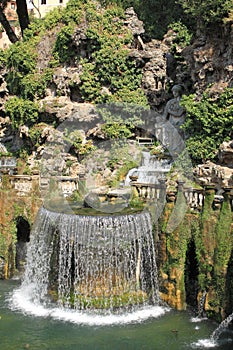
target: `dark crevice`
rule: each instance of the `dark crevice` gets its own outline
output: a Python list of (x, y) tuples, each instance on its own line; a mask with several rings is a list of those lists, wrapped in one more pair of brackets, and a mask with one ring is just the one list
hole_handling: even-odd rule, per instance
[(187, 304), (193, 307), (197, 308), (197, 304), (198, 284), (198, 266), (196, 254), (196, 249), (195, 244), (193, 239), (188, 243), (188, 248), (186, 253), (185, 272), (185, 280), (186, 300)]
[(27, 220), (26, 220), (22, 217), (18, 217), (17, 221), (16, 222), (17, 235), (16, 252), (15, 264), (18, 271), (22, 271), (24, 269), (25, 261), (26, 263), (27, 244), (30, 240), (30, 226)]

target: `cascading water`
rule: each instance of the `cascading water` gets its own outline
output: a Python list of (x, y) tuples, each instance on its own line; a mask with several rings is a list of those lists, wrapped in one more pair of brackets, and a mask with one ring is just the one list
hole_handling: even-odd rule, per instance
[(171, 168), (171, 160), (166, 158), (160, 159), (155, 155), (151, 155), (150, 152), (148, 152), (144, 151), (143, 153), (142, 151), (142, 159), (140, 167), (131, 169), (127, 175), (125, 182), (125, 185), (128, 186), (130, 182), (130, 176), (137, 176), (137, 182), (144, 183), (154, 183), (152, 184), (158, 183), (158, 179), (165, 178), (167, 173), (168, 173)]
[(206, 299), (207, 293), (205, 290), (200, 298), (198, 312), (198, 317), (203, 317), (204, 311), (205, 311), (204, 308)]
[(227, 318), (223, 320), (217, 328), (212, 334), (210, 339), (214, 342), (215, 341), (217, 341), (220, 335), (229, 325), (233, 319), (233, 313), (231, 314), (227, 317)]
[[(105, 215), (94, 216), (67, 214), (50, 211), (42, 207), (39, 211), (31, 236), (31, 240), (28, 248), (27, 263), (24, 280), (18, 292), (18, 296), (27, 291), (27, 303), (48, 308), (54, 307), (66, 310), (92, 312), (96, 315), (122, 315), (126, 312), (148, 306), (150, 312), (144, 313), (143, 317), (153, 316), (153, 305), (158, 308), (155, 313), (156, 317), (166, 310), (159, 305), (160, 300), (158, 291), (157, 272), (150, 214), (145, 211), (139, 213), (113, 216)], [(18, 299), (16, 291), (15, 296), (16, 304)], [(55, 312), (50, 311), (50, 316)]]
[(209, 339), (202, 339), (198, 340), (198, 342), (191, 344), (192, 346), (192, 348), (210, 348), (217, 347), (218, 345), (219, 339), (221, 334), (225, 331), (232, 321), (233, 319), (233, 313), (232, 313), (225, 319), (224, 319), (214, 331), (210, 337)]

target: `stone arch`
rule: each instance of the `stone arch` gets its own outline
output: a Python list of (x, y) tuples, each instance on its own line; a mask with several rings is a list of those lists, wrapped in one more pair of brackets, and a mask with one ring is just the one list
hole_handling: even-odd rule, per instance
[(30, 225), (28, 221), (23, 216), (19, 216), (16, 220), (16, 234), (17, 238), (16, 247), (15, 266), (16, 268), (19, 272), (23, 271), (26, 260), (27, 246), (27, 244), (30, 240)]

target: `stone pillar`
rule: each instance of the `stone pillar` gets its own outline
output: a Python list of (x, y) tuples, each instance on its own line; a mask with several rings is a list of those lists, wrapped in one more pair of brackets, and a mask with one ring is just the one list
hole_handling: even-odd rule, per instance
[(164, 200), (165, 197), (166, 199), (166, 180), (164, 179), (160, 179), (158, 180), (159, 182), (159, 200)]
[(185, 181), (179, 180), (177, 182), (178, 187), (178, 191), (183, 191), (183, 188)]
[(77, 176), (79, 177), (78, 182), (78, 190), (81, 196), (85, 196), (86, 192), (86, 184), (85, 173), (81, 173)]

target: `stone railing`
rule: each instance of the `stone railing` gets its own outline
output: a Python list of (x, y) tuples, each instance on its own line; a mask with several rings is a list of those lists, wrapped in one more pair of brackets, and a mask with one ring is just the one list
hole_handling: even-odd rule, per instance
[(185, 189), (184, 187), (183, 192), (184, 196), (186, 199), (188, 206), (193, 209), (200, 209), (203, 207), (204, 203), (205, 193), (204, 195), (205, 190), (203, 189), (199, 189), (189, 188)]
[[(206, 191), (214, 190), (214, 200), (213, 204), (215, 208), (220, 207), (224, 199), (223, 195), (218, 195), (218, 190), (212, 186), (205, 187), (198, 189), (190, 187), (189, 188), (183, 187), (184, 183), (180, 181), (177, 182), (177, 188), (173, 191), (166, 188), (165, 179), (159, 180), (159, 184), (152, 184), (140, 183), (136, 181), (131, 181), (130, 186), (131, 184), (132, 192), (133, 194), (147, 201), (156, 200), (160, 198), (164, 198), (166, 195), (166, 201), (169, 202), (176, 201), (178, 191), (182, 191), (183, 194), (189, 207), (194, 210), (201, 210), (204, 204)], [(233, 188), (225, 188), (221, 191), (228, 195), (230, 202), (232, 210), (233, 208)]]
[(78, 190), (78, 184), (80, 177), (57, 176), (52, 176), (50, 177), (40, 177), (39, 182), (40, 190), (43, 196), (44, 195), (45, 195), (51, 191), (57, 190), (61, 192), (65, 198), (66, 197), (72, 195), (72, 193)]
[(9, 178), (11, 186), (11, 189), (15, 190), (17, 196), (21, 197), (22, 196), (27, 196), (31, 194), (33, 190), (33, 180), (36, 180), (37, 183), (37, 176), (35, 179), (33, 176), (21, 175), (13, 175), (9, 177)]
[[(69, 177), (65, 176), (55, 177), (41, 177), (37, 175), (10, 175), (9, 178), (11, 189), (15, 191), (17, 196), (21, 197), (24, 196), (29, 196), (35, 190), (40, 191), (42, 197), (47, 194), (50, 190), (52, 191), (58, 189), (64, 196), (64, 197), (72, 195), (72, 193), (78, 189), (78, 185), (79, 177)], [(53, 181), (53, 186), (52, 184)]]

